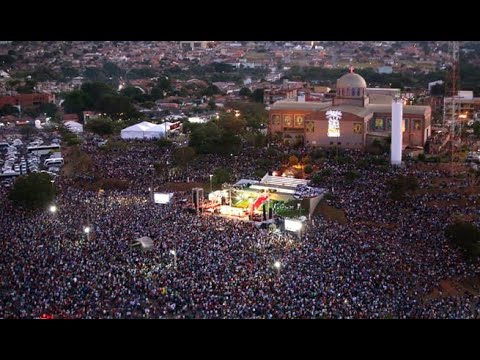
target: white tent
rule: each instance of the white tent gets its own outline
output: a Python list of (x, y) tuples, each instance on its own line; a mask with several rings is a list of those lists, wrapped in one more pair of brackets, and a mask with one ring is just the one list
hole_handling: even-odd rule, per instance
[(83, 125), (77, 122), (73, 121), (66, 121), (64, 124), (69, 130), (75, 133), (82, 133), (83, 131)]
[(145, 132), (150, 128), (155, 126), (155, 124), (147, 122), (141, 122), (141, 123), (133, 125), (122, 130), (121, 133), (121, 138), (124, 139), (140, 139), (149, 138), (145, 136)]
[(207, 121), (208, 120), (198, 117), (189, 117), (188, 120), (190, 123), (206, 123)]
[(171, 123), (166, 123), (156, 125), (152, 127), (151, 127), (145, 131), (145, 137), (148, 138), (156, 138), (165, 137), (165, 132), (167, 131), (168, 133)]
[(145, 237), (142, 237), (133, 241), (131, 245), (132, 247), (136, 246), (140, 246), (143, 250), (150, 249), (153, 247), (153, 240), (149, 237), (143, 236)]

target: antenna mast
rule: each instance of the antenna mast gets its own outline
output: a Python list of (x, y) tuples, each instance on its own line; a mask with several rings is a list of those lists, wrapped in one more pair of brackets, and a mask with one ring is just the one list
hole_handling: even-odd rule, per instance
[(458, 75), (458, 67), (459, 55), (458, 42), (454, 41), (452, 44), (452, 68), (451, 72), (452, 90), (452, 109), (451, 128), (450, 132), (451, 150), (451, 174), (453, 177), (453, 170), (454, 148), (455, 127), (456, 117), (456, 104), (457, 90), (458, 92), (457, 85), (459, 76)]

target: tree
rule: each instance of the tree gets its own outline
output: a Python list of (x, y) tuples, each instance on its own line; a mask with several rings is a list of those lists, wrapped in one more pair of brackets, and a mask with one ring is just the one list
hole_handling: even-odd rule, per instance
[(21, 127), (19, 131), (20, 134), (24, 136), (28, 139), (30, 139), (31, 136), (37, 133), (38, 133), (38, 129), (35, 127), (31, 125), (26, 125), (22, 127)]
[(480, 138), (480, 122), (478, 121), (473, 124), (474, 136), (475, 134), (475, 136)]
[(214, 122), (209, 122), (205, 124), (198, 124), (195, 126), (191, 127), (191, 130), (189, 146), (193, 147), (197, 153), (201, 153), (205, 154), (210, 153), (216, 153), (218, 150), (218, 146), (221, 137), (221, 133), (219, 128)]
[(14, 115), (19, 114), (19, 109), (16, 107), (9, 104), (5, 104), (0, 110), (0, 115)]
[(242, 117), (236, 117), (234, 113), (230, 112), (231, 113), (222, 113), (219, 118), (218, 123), (219, 128), (225, 131), (230, 132), (234, 134), (240, 134), (244, 132), (246, 125), (246, 120)]
[(121, 76), (123, 72), (121, 68), (113, 62), (108, 61), (104, 63), (102, 70), (106, 77), (113, 77), (117, 78)]
[(444, 84), (436, 84), (432, 86), (430, 91), (431, 95), (438, 96), (444, 96), (445, 94), (445, 88)]
[(45, 173), (33, 173), (19, 177), (15, 182), (14, 186), (8, 196), (15, 206), (19, 206), (28, 209), (32, 209), (45, 208), (50, 203), (51, 203), (55, 196), (55, 189), (52, 180), (53, 180), (51, 176)]
[(112, 95), (112, 96), (116, 95), (116, 91), (112, 87), (107, 84), (100, 82), (89, 82), (91, 83), (86, 83), (81, 86), (81, 91), (85, 94), (86, 98), (86, 105), (91, 109), (96, 109), (102, 98), (108, 95)]
[(108, 116), (114, 120), (129, 118), (138, 117), (138, 113), (131, 103), (131, 99), (127, 97), (119, 95), (104, 95), (101, 99), (95, 109), (101, 113), (105, 113)]
[(89, 120), (85, 127), (85, 130), (89, 131), (102, 136), (105, 135), (109, 135), (114, 133), (114, 129), (115, 129), (113, 122), (110, 118), (96, 118), (98, 119), (93, 119)]
[(252, 93), (250, 89), (245, 87), (244, 87), (240, 89), (239, 94), (240, 96), (247, 97), (251, 97)]
[(120, 91), (120, 94), (134, 100), (139, 101), (142, 99), (143, 95), (142, 91), (139, 88), (130, 86), (125, 88)]
[(302, 159), (302, 164), (306, 165), (311, 163), (311, 159), (310, 156), (306, 155), (307, 156), (303, 156)]
[(225, 155), (230, 154), (237, 154), (240, 150), (242, 145), (240, 137), (230, 132), (224, 132), (221, 136), (217, 143), (213, 145), (214, 147), (213, 153)]
[(471, 223), (459, 221), (446, 227), (445, 234), (446, 238), (448, 239), (463, 250), (466, 256), (471, 258), (476, 259), (480, 257), (480, 229), (476, 226)]
[(324, 185), (324, 180), (323, 176), (317, 173), (318, 174), (314, 174), (311, 178), (310, 185), (315, 186), (320, 186)]
[(171, 91), (171, 82), (169, 78), (167, 77), (162, 77), (157, 80), (157, 87), (162, 90), (165, 91)]
[(57, 113), (58, 109), (56, 105), (52, 103), (42, 103), (38, 108), (40, 113), (44, 113), (49, 117), (55, 117), (53, 116)]
[(16, 90), (18, 93), (25, 94), (33, 93), (35, 90), (36, 82), (29, 80), (28, 79), (25, 83), (25, 85), (17, 87)]
[(298, 157), (294, 155), (293, 155), (289, 157), (289, 165), (292, 166), (297, 165), (299, 162)]
[(264, 89), (255, 89), (252, 94), (251, 97), (254, 102), (263, 103), (264, 101)]
[(304, 168), (304, 173), (307, 174), (311, 174), (313, 171), (313, 169), (311, 165), (306, 165)]
[(153, 87), (150, 93), (151, 99), (154, 101), (165, 98), (164, 97), (164, 91), (162, 88), (158, 87)]
[(359, 177), (359, 173), (357, 171), (351, 170), (352, 171), (348, 171), (345, 175), (345, 179), (348, 183), (352, 183), (353, 181)]
[(232, 170), (228, 168), (225, 168), (221, 167), (223, 168), (218, 168), (214, 171), (212, 181), (217, 184), (220, 184), (232, 182), (234, 178), (233, 177)]
[(214, 99), (210, 99), (208, 102), (208, 109), (212, 111), (216, 109), (216, 104)]
[(231, 109), (238, 110), (240, 114), (240, 117), (246, 120), (246, 126), (253, 129), (258, 129), (262, 128), (264, 124), (268, 123), (268, 113), (265, 109), (263, 103), (258, 103), (242, 101), (230, 101), (226, 104), (226, 108)]
[(219, 94), (221, 94), (221, 92), (219, 88), (215, 85), (209, 85), (207, 88), (203, 89), (202, 94), (202, 95), (207, 96), (211, 96)]
[(61, 66), (61, 71), (62, 75), (66, 78), (74, 78), (78, 76), (79, 76), (79, 74), (78, 70), (69, 65), (63, 65), (65, 66)]
[(196, 155), (195, 150), (193, 147), (181, 147), (174, 150), (172, 155), (174, 163), (177, 165), (186, 166), (195, 156)]
[(70, 113), (81, 114), (85, 110), (86, 110), (89, 102), (88, 98), (84, 92), (80, 90), (74, 90), (66, 95), (63, 105), (66, 113)]
[(92, 81), (99, 82), (107, 80), (107, 78), (102, 70), (98, 68), (94, 68), (90, 67), (85, 69), (84, 75), (88, 80)]
[(13, 56), (9, 55), (0, 55), (0, 65), (10, 65), (14, 63), (15, 62), (15, 58)]

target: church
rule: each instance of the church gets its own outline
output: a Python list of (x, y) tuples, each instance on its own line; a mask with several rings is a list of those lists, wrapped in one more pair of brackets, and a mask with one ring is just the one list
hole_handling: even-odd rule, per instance
[[(335, 97), (331, 100), (325, 101), (305, 101), (305, 95), (299, 95), (296, 100), (283, 100), (275, 102), (269, 109), (269, 135), (274, 139), (281, 140), (286, 144), (303, 144), (307, 146), (318, 146), (322, 147), (337, 146), (348, 148), (362, 148), (376, 139), (382, 140), (389, 137), (391, 133), (391, 111), (393, 97), (400, 95), (399, 89), (388, 89), (368, 88), (365, 79), (351, 70), (337, 81)], [(424, 146), (431, 133), (431, 106), (403, 105), (403, 146)]]

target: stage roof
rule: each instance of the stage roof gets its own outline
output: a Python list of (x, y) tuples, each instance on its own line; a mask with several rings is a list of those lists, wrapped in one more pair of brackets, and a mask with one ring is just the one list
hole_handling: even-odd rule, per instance
[(234, 186), (240, 186), (250, 184), (255, 184), (260, 182), (257, 180), (246, 179), (243, 179), (239, 180), (236, 184), (235, 182)]
[(299, 185), (307, 185), (309, 181), (303, 179), (299, 179), (281, 176), (271, 176), (267, 174), (262, 179), (260, 183), (261, 185), (270, 186), (281, 186), (281, 187), (294, 189)]

